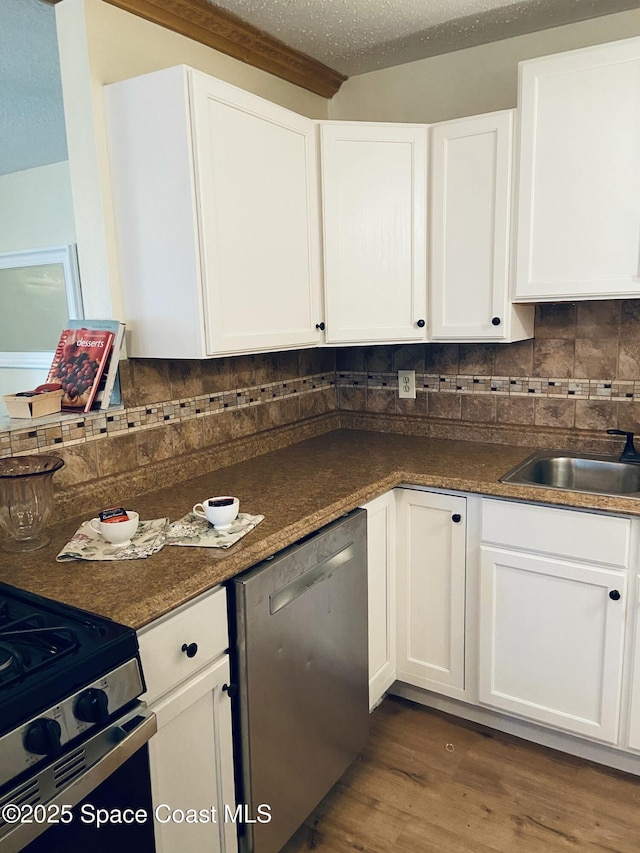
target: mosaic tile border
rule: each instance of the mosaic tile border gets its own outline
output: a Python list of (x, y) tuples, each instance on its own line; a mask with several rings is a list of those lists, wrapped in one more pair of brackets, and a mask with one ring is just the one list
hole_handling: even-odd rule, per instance
[(304, 377), (246, 387), (150, 404), (124, 409), (91, 412), (81, 416), (70, 416), (27, 425), (0, 432), (0, 458), (18, 454), (39, 453), (118, 435), (157, 428), (170, 423), (183, 422), (219, 414), (231, 410), (257, 406), (293, 396), (310, 394), (336, 387), (336, 374), (332, 371)]
[[(128, 408), (57, 419), (42, 420), (35, 424), (15, 427), (13, 421), (9, 430), (0, 432), (0, 458), (13, 455), (44, 452), (122, 434), (157, 428), (169, 423), (183, 422), (222, 413), (230, 410), (262, 405), (279, 399), (313, 393), (331, 388), (366, 388), (398, 391), (397, 372), (330, 372), (319, 374)], [(640, 402), (640, 380), (622, 380), (575, 378), (548, 378), (493, 376), (464, 374), (428, 374), (416, 373), (416, 389), (418, 393), (441, 393), (525, 397), (533, 396), (553, 399)]]
[[(415, 374), (416, 392), (430, 392), (506, 396), (533, 396), (557, 399), (570, 399), (628, 402), (640, 402), (640, 380), (617, 380), (607, 379), (519, 377), (458, 374)], [(397, 372), (385, 373), (339, 371), (336, 375), (336, 383), (338, 388), (371, 388), (396, 391), (398, 387)]]

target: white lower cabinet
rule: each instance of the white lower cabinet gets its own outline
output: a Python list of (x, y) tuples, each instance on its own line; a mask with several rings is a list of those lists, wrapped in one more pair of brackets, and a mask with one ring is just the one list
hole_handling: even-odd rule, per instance
[(635, 630), (632, 651), (632, 660), (630, 682), (630, 692), (628, 738), (628, 747), (635, 750), (640, 750), (640, 574), (635, 574), (635, 597), (632, 610), (635, 616)]
[[(234, 820), (225, 820), (225, 807), (231, 817), (235, 812), (235, 802), (230, 698), (225, 688), (230, 682), (225, 589), (218, 589), (152, 624), (139, 635), (142, 664), (147, 682), (149, 707), (157, 716), (158, 730), (149, 743), (149, 754), (156, 848), (159, 853), (202, 853), (237, 853), (237, 835)], [(197, 822), (188, 819), (194, 809), (199, 813)]]
[(481, 568), (479, 697), (482, 703), (550, 725), (611, 743), (617, 743), (622, 673), (626, 591), (626, 573), (515, 552), (483, 547)]
[(397, 492), (398, 529), (397, 602), (398, 626), (397, 677), (400, 681), (457, 698), (465, 697), (466, 503), (465, 497), (400, 488)]
[[(479, 616), (479, 700), (483, 704), (563, 730), (613, 744), (618, 742), (623, 673), (627, 579), (626, 566), (618, 565), (628, 559), (630, 520), (550, 508), (483, 500), (483, 542), (481, 549)], [(591, 561), (585, 554), (585, 537), (600, 526), (601, 552), (591, 551)], [(600, 562), (609, 551), (612, 564)]]
[(371, 710), (378, 705), (396, 677), (396, 576), (395, 572), (396, 556), (396, 520), (395, 493), (390, 491), (363, 506), (367, 513), (367, 548), (369, 646), (369, 706)]

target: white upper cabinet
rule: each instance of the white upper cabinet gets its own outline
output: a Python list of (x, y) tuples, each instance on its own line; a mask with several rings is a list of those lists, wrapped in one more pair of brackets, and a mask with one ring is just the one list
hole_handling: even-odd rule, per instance
[(426, 273), (427, 127), (417, 125), (322, 122), (321, 140), (326, 322), (327, 343), (365, 343), (426, 340)]
[(563, 300), (640, 296), (640, 37), (521, 63), (520, 70), (520, 93), (521, 123), (516, 298), (523, 301)]
[(240, 89), (181, 65), (107, 87), (111, 166), (125, 318), (131, 331), (128, 354), (137, 357), (196, 358), (225, 354), (315, 346), (321, 342), (321, 310), (320, 233), (315, 122)]
[(519, 340), (533, 336), (532, 308), (523, 306), (513, 307), (510, 302), (510, 244), (514, 111), (510, 110), (445, 122), (432, 126), (431, 149), (431, 206), (430, 217), (431, 251), (429, 284), (430, 296), (430, 336), (432, 340), (495, 341)]

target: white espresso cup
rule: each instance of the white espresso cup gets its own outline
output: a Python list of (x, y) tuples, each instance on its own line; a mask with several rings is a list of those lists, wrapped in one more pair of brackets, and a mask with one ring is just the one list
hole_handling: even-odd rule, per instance
[(107, 541), (115, 546), (122, 546), (129, 545), (138, 528), (139, 522), (139, 516), (137, 512), (131, 511), (127, 511), (128, 520), (117, 522), (104, 522), (97, 518), (91, 519), (90, 524), (91, 529), (98, 533)]
[(194, 505), (193, 510), (193, 514), (201, 518), (204, 518), (217, 529), (224, 529), (228, 528), (238, 515), (239, 509), (239, 499), (232, 496), (219, 496), (212, 497)]

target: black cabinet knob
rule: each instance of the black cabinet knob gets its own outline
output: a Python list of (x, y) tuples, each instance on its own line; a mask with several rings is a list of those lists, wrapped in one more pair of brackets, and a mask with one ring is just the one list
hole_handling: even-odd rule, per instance
[(426, 324), (425, 320), (423, 319), (419, 319), (416, 324), (419, 328), (423, 328)]
[(319, 322), (321, 323), (316, 324), (315, 328), (320, 331), (324, 331), (325, 329), (325, 323), (323, 322)]
[(193, 642), (189, 644), (182, 644), (181, 650), (186, 654), (188, 658), (194, 658), (198, 651), (198, 647), (197, 643)]
[(93, 688), (89, 688), (80, 693), (76, 700), (74, 707), (74, 714), (76, 718), (82, 721), (92, 723), (103, 724), (107, 722), (109, 716), (108, 705), (108, 697), (104, 690)]
[(231, 685), (225, 683), (221, 689), (228, 694), (230, 698), (234, 698), (238, 692), (238, 686), (235, 684), (229, 684)]
[(621, 594), (618, 590), (614, 589), (609, 592), (609, 596), (611, 600), (617, 601), (621, 598)]
[(42, 717), (35, 720), (28, 726), (24, 735), (23, 742), (25, 749), (29, 752), (38, 755), (53, 757), (60, 755), (61, 751), (61, 728), (58, 722), (51, 718)]
[(452, 521), (455, 523), (460, 523), (462, 518), (460, 514), (456, 513), (452, 515)]
[(493, 317), (491, 321), (492, 325), (495, 326), (499, 326), (501, 323), (501, 319), (498, 317)]

